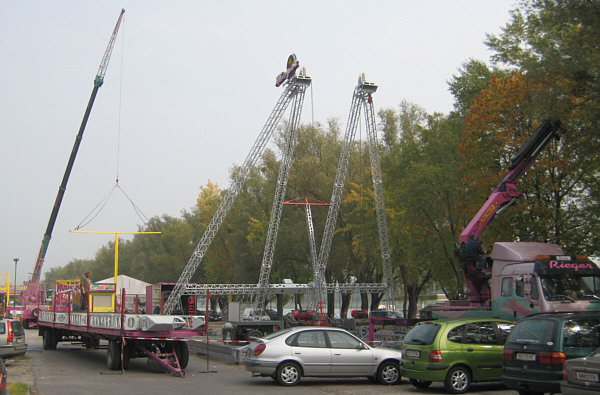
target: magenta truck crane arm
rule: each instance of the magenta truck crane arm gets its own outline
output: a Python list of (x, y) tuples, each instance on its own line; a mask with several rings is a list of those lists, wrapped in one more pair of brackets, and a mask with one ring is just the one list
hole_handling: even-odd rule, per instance
[(469, 236), (474, 233), (478, 238), (482, 232), (490, 221), (497, 215), (516, 202), (516, 200), (523, 195), (517, 191), (517, 182), (530, 167), (540, 152), (542, 151), (552, 138), (559, 138), (558, 130), (562, 128), (560, 121), (556, 121), (544, 120), (527, 141), (511, 159), (511, 164), (509, 168), (509, 172), (492, 192), (485, 203), (462, 232), (459, 238), (459, 244), (465, 243), (469, 240)]

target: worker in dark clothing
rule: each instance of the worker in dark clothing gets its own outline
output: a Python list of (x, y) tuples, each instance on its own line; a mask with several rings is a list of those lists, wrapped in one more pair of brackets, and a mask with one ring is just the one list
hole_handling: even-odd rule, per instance
[(477, 239), (476, 234), (472, 233), (464, 248), (465, 255), (475, 262), (476, 262), (477, 269), (484, 269), (486, 265), (486, 256), (481, 244)]

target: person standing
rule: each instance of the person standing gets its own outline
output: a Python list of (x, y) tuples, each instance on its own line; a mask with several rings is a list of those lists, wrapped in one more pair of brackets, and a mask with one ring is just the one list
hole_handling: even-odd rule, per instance
[(91, 271), (86, 271), (82, 277), (81, 278), (80, 284), (81, 298), (81, 310), (83, 311), (87, 311), (88, 309), (89, 298), (90, 290), (90, 283)]
[(470, 238), (465, 245), (465, 255), (475, 261), (477, 269), (484, 269), (486, 264), (486, 256), (481, 244), (474, 233), (470, 234)]

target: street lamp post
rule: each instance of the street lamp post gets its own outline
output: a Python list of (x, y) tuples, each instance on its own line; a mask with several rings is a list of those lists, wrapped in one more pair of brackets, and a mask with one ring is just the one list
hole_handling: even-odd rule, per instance
[[(13, 307), (16, 312), (16, 295), (17, 273), (17, 264), (19, 260), (19, 258), (14, 258), (15, 266), (15, 275), (13, 288), (15, 293), (15, 296), (13, 300)], [(13, 313), (14, 315), (14, 312)]]

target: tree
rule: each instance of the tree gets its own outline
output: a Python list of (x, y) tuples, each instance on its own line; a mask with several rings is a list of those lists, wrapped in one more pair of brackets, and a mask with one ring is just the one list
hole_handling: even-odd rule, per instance
[[(536, 0), (524, 3), (520, 9), (513, 12), (511, 21), (500, 36), (488, 36), (487, 45), (496, 52), (491, 60), (509, 67), (514, 71), (509, 78), (496, 78), (475, 100), (467, 120), (467, 132), (462, 152), (472, 158), (466, 181), (481, 180), (472, 186), (482, 195), (498, 181), (498, 173), (505, 169), (511, 154), (524, 142), (540, 120), (547, 118), (560, 119), (566, 128), (560, 143), (544, 150), (534, 167), (518, 186), (525, 196), (521, 201), (519, 210), (510, 210), (485, 231), (493, 238), (550, 241), (565, 246), (567, 251), (597, 255), (598, 251), (598, 178), (598, 163), (596, 159), (600, 141), (597, 131), (599, 124), (599, 88), (598, 72), (600, 52), (596, 44), (600, 35), (600, 8), (598, 2), (557, 0), (549, 1)], [(478, 151), (497, 159), (482, 165)], [(487, 178), (479, 177), (481, 170), (492, 170)], [(479, 147), (475, 150), (467, 149), (475, 146), (469, 142), (476, 141)]]
[[(465, 213), (463, 205), (467, 197), (466, 189), (462, 187), (460, 170), (463, 160), (457, 153), (456, 148), (463, 130), (459, 119), (438, 114), (430, 116), (419, 106), (403, 101), (395, 123), (399, 125), (399, 137), (384, 159), (383, 167), (387, 170), (384, 179), (390, 208), (390, 242), (404, 291), (405, 317), (416, 317), (418, 297), (425, 291), (432, 289), (432, 280), (441, 285), (449, 298), (456, 298), (460, 296), (464, 287), (462, 271), (452, 252), (457, 243)], [(385, 118), (381, 121), (388, 134), (395, 126), (389, 124), (389, 112), (385, 112)]]

